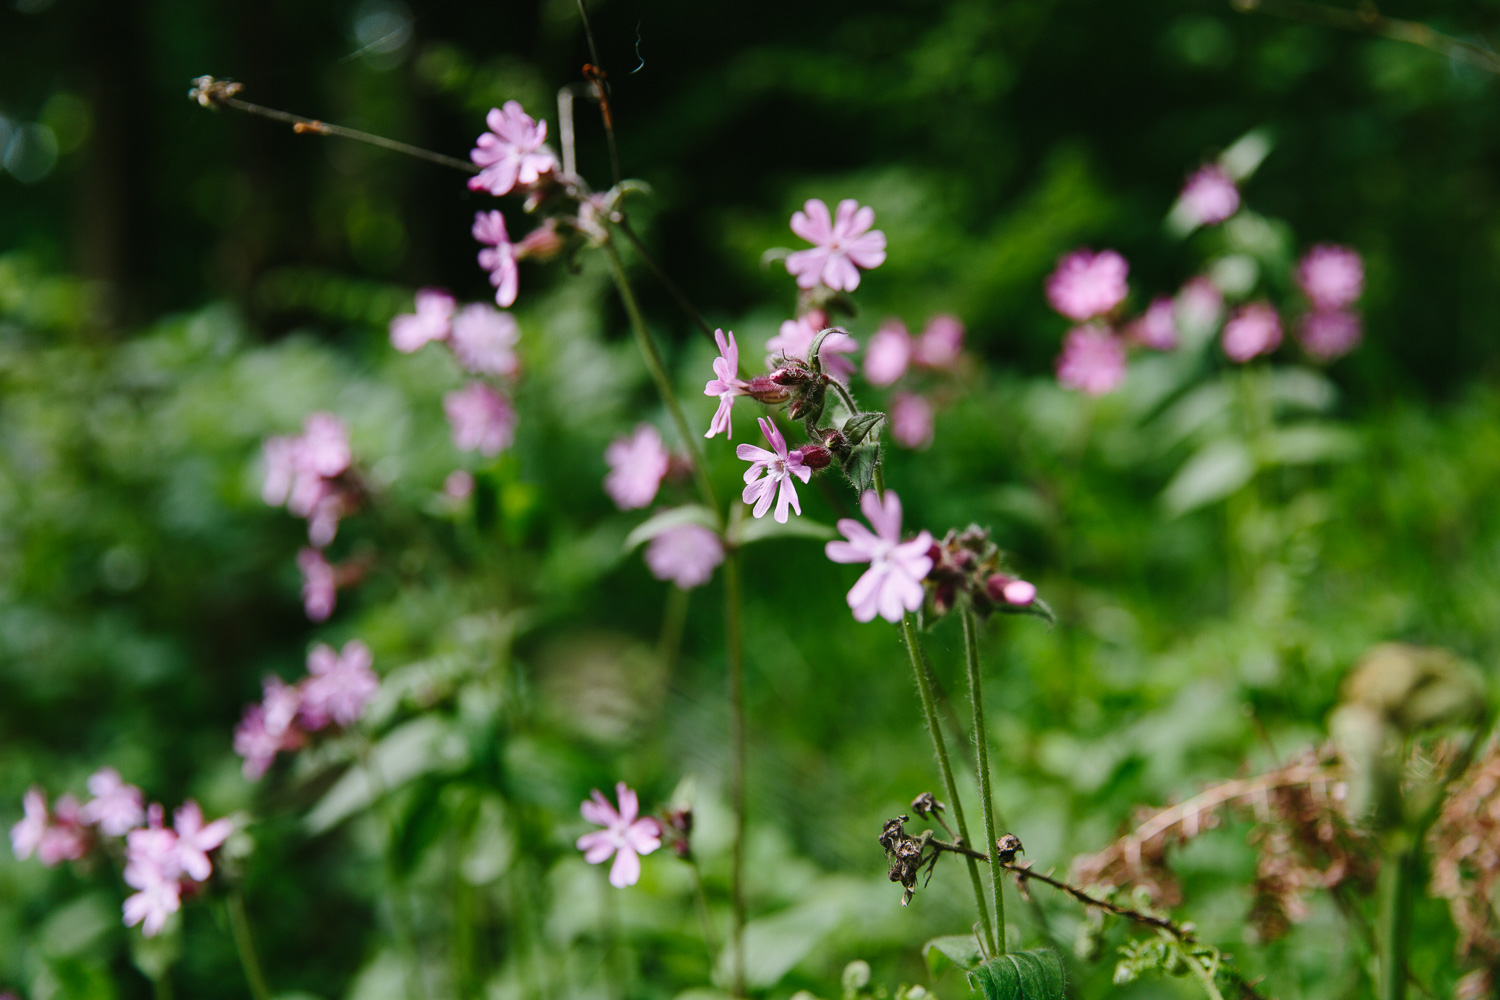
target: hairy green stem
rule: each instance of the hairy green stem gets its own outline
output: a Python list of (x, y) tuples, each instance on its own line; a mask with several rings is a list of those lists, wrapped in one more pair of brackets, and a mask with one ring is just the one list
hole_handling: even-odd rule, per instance
[(232, 890), (225, 903), (232, 934), (249, 991), (254, 1000), (269, 1000), (271, 994), (257, 955), (241, 892), (237, 888)]
[(732, 854), (731, 992), (734, 997), (745, 997), (744, 927), (746, 920), (743, 874), (744, 846), (747, 810), (745, 780), (746, 736), (742, 647), (741, 586), (737, 551), (727, 549), (724, 566), (726, 602), (726, 639), (729, 665), (729, 694), (731, 713), (730, 782), (732, 804), (735, 820)]
[[(918, 640), (911, 614), (905, 614), (902, 620), (901, 629), (918, 686), (927, 725), (932, 741), (944, 786), (960, 838), (966, 845), (970, 842), (965, 819), (939, 721), (935, 701), (919, 653)], [(965, 856), (979, 914), (983, 937), (992, 954), (998, 954), (989, 908), (986, 903), (977, 863), (973, 857)]]
[(992, 892), (995, 911), (997, 955), (1006, 952), (1006, 922), (1002, 878), (998, 862), (986, 730), (984, 718), (977, 636), (977, 624), (972, 606), (965, 602), (962, 615), (970, 699), (973, 715), (972, 737), (976, 748), (976, 769), (979, 780), (981, 815), (986, 838), (985, 852), (991, 863), (990, 871)]
[(1380, 876), (1381, 913), (1380, 918), (1380, 1000), (1404, 1000), (1408, 975), (1408, 950), (1411, 934), (1413, 887), (1416, 876), (1417, 851), (1404, 835), (1397, 835), (1398, 843), (1388, 851)]

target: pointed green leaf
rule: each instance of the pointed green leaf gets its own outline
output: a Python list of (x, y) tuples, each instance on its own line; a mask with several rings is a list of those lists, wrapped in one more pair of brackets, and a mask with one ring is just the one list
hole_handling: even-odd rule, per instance
[(1242, 442), (1230, 439), (1220, 439), (1205, 445), (1183, 465), (1162, 493), (1162, 502), (1172, 514), (1179, 515), (1228, 497), (1250, 482), (1255, 472), (1255, 462), (1249, 451)]
[(842, 464), (843, 471), (860, 495), (872, 488), (875, 466), (878, 456), (878, 448), (874, 446), (862, 446), (854, 450)]
[(627, 552), (667, 530), (689, 524), (694, 524), (717, 531), (717, 527), (712, 512), (705, 506), (693, 504), (660, 512), (649, 518), (629, 533), (625, 540), (623, 548)]
[(1049, 949), (1037, 949), (1030, 951), (1010, 953), (979, 965), (968, 974), (972, 986), (981, 992), (986, 1000), (1065, 1000), (1065, 975), (1060, 955)]
[(770, 517), (754, 518), (743, 521), (735, 537), (737, 544), (743, 545), (762, 540), (776, 538), (808, 538), (826, 541), (838, 537), (836, 532), (831, 526), (803, 517), (790, 517), (786, 524), (779, 523)]
[(846, 420), (841, 430), (852, 446), (857, 446), (864, 442), (886, 417), (882, 412), (861, 412), (852, 415)]
[(944, 936), (929, 940), (923, 947), (923, 953), (933, 977), (941, 975), (948, 967), (955, 966), (965, 970), (971, 969), (978, 964), (981, 956), (977, 941), (972, 934)]

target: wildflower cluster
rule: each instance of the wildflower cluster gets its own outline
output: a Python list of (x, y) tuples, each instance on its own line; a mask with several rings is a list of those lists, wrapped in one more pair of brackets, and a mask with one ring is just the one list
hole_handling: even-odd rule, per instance
[[(870, 340), (864, 363), (864, 377), (871, 385), (888, 388), (904, 380), (913, 381), (920, 374), (931, 376), (952, 376), (958, 372), (964, 359), (962, 348), (965, 332), (962, 322), (956, 317), (944, 314), (930, 318), (920, 335), (914, 338), (900, 320), (890, 318), (880, 326)], [(888, 417), (892, 437), (899, 445), (914, 449), (926, 448), (933, 440), (935, 428), (935, 403), (945, 398), (945, 382), (934, 382), (937, 391), (921, 392), (914, 386), (903, 385), (890, 399)]]
[(359, 720), (380, 683), (372, 669), (373, 657), (368, 647), (360, 640), (350, 640), (340, 652), (325, 644), (317, 644), (307, 657), (308, 674), (296, 685), (288, 685), (275, 676), (265, 677), (263, 701), (248, 706), (234, 734), (234, 751), (244, 758), (243, 774), (252, 781), (262, 777), (279, 752), (296, 750), (306, 745), (310, 734), (332, 727), (347, 728)]
[(346, 426), (336, 415), (319, 411), (307, 417), (302, 435), (271, 437), (262, 444), (265, 469), (262, 497), (269, 506), (285, 506), (295, 516), (307, 519), (309, 542), (320, 550), (334, 540), (341, 518), (357, 505), (360, 493), (357, 481), (351, 473), (352, 453)]
[(35, 855), (44, 866), (83, 859), (99, 849), (123, 856), (123, 881), (135, 891), (123, 901), (123, 919), (126, 926), (139, 925), (148, 938), (160, 932), (171, 915), (179, 910), (182, 899), (197, 893), (214, 871), (211, 856), (235, 830), (229, 818), (206, 822), (198, 804), (190, 799), (175, 811), (173, 827), (164, 826), (164, 808), (158, 804), (145, 805), (142, 789), (124, 782), (116, 770), (106, 767), (95, 772), (86, 783), (92, 799), (80, 805), (77, 799), (65, 793), (49, 810), (44, 790), (32, 787), (23, 798), (24, 818), (10, 829), (12, 848), (18, 860)]

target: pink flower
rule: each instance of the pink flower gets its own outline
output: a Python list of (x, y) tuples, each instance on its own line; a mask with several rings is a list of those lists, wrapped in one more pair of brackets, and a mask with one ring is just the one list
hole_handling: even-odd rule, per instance
[(890, 386), (904, 375), (911, 362), (913, 350), (912, 339), (904, 324), (895, 319), (887, 319), (877, 330), (869, 342), (864, 365), (865, 379), (875, 386)]
[(263, 680), (264, 696), (262, 703), (248, 706), (234, 734), (233, 747), (236, 753), (244, 758), (242, 772), (248, 780), (257, 780), (262, 777), (279, 751), (295, 749), (303, 744), (303, 734), (294, 724), (301, 705), (302, 694), (299, 688), (287, 685), (278, 678), (269, 675)]
[(637, 884), (641, 869), (639, 856), (651, 853), (660, 847), (661, 827), (656, 819), (649, 817), (640, 817), (637, 794), (622, 781), (616, 787), (619, 810), (615, 809), (598, 789), (592, 790), (591, 799), (583, 801), (580, 811), (584, 819), (605, 829), (585, 833), (575, 843), (589, 864), (598, 864), (614, 856), (609, 877), (610, 884), (618, 888)]
[(1158, 296), (1152, 300), (1146, 311), (1127, 328), (1127, 337), (1134, 342), (1150, 349), (1169, 352), (1178, 346), (1179, 338), (1175, 314), (1176, 308), (1171, 296)]
[(13, 851), (18, 860), (25, 860), (31, 857), (40, 845), (48, 828), (48, 813), (45, 794), (40, 788), (32, 787), (23, 796), (23, 819), (12, 826), (10, 835)]
[(311, 544), (318, 547), (325, 547), (334, 540), (339, 524), (344, 512), (344, 496), (337, 492), (328, 492), (319, 498), (307, 515), (308, 521), (308, 536)]
[(605, 490), (622, 510), (647, 507), (656, 496), (662, 479), (668, 471), (670, 457), (657, 430), (649, 424), (639, 424), (631, 437), (619, 437), (608, 446), (604, 457), (611, 468), (604, 481)]
[(124, 901), (122, 909), (124, 926), (142, 925), (142, 934), (151, 938), (161, 931), (170, 915), (179, 911), (181, 886), (177, 880), (164, 878), (149, 868), (126, 869), (125, 876), (126, 883), (139, 890)]
[(1024, 580), (1017, 579), (1001, 573), (990, 575), (986, 582), (986, 591), (991, 600), (1002, 601), (1014, 606), (1025, 606), (1030, 604), (1036, 599), (1037, 591), (1034, 585)]
[(1302, 318), (1297, 331), (1299, 341), (1307, 352), (1316, 359), (1325, 361), (1332, 360), (1350, 352), (1361, 341), (1362, 331), (1359, 316), (1346, 310), (1315, 310)]
[(919, 366), (939, 370), (951, 370), (959, 363), (965, 331), (962, 322), (957, 318), (950, 315), (938, 315), (930, 318), (921, 335), (912, 346), (912, 361)]
[[(819, 311), (781, 324), (777, 335), (769, 339), (765, 346), (768, 353), (767, 367), (775, 367), (777, 357), (807, 361), (813, 341), (826, 324), (826, 315)], [(854, 362), (845, 356), (858, 350), (858, 345), (853, 338), (843, 333), (833, 333), (825, 338), (820, 347), (819, 356), (823, 370), (831, 376), (846, 382), (856, 369)]]
[(305, 421), (299, 460), (301, 470), (325, 478), (333, 478), (345, 472), (353, 461), (347, 428), (338, 417), (330, 413), (319, 412), (311, 415)]
[(1182, 327), (1190, 331), (1207, 332), (1217, 325), (1222, 315), (1223, 307), (1223, 294), (1208, 277), (1199, 276), (1191, 279), (1182, 286), (1176, 298), (1176, 317)]
[(1222, 345), (1225, 353), (1232, 361), (1243, 363), (1256, 356), (1272, 352), (1280, 345), (1283, 335), (1281, 321), (1275, 309), (1266, 301), (1257, 301), (1242, 306), (1234, 313), (1225, 325), (1222, 336)]
[(898, 443), (907, 448), (922, 449), (930, 445), (934, 435), (934, 415), (932, 406), (925, 397), (912, 393), (897, 393), (891, 403), (889, 416), (892, 435)]
[(513, 444), (517, 420), (517, 415), (510, 401), (483, 383), (473, 381), (466, 388), (447, 393), (444, 398), (444, 408), (452, 429), (453, 441), (457, 448), (464, 451), (475, 450), (486, 456), (495, 456)]
[(766, 418), (757, 418), (761, 429), (774, 451), (747, 444), (740, 444), (736, 451), (738, 458), (752, 463), (744, 475), (745, 487), (741, 496), (744, 503), (754, 504), (753, 513), (756, 518), (762, 517), (770, 508), (774, 495), (776, 499), (775, 521), (787, 523), (789, 507), (801, 515), (800, 505), (795, 489), (794, 477), (808, 483), (813, 471), (803, 464), (800, 451), (789, 453), (784, 438), (774, 422)]
[(483, 303), (467, 305), (453, 321), (450, 343), (459, 362), (468, 372), (509, 376), (515, 375), (519, 366), (514, 348), (519, 339), (519, 328), (514, 316)]
[(265, 440), (262, 445), (263, 460), (265, 467), (265, 476), (261, 498), (270, 506), (281, 506), (287, 503), (296, 477), (300, 469), (300, 438), (287, 436), (275, 436)]
[(312, 622), (323, 622), (330, 616), (336, 605), (337, 578), (334, 570), (318, 548), (303, 548), (297, 555), (297, 564), (303, 578), (302, 594), (306, 615)]
[(924, 600), (922, 581), (932, 569), (932, 560), (928, 554), (933, 544), (931, 534), (923, 529), (912, 541), (901, 542), (902, 507), (896, 492), (887, 490), (883, 501), (874, 491), (866, 491), (861, 498), (861, 508), (875, 532), (854, 519), (844, 518), (837, 522), (838, 529), (848, 541), (829, 541), (825, 548), (828, 558), (837, 563), (871, 563), (848, 594), (847, 599), (857, 621), (869, 622), (878, 614), (890, 622), (900, 621), (904, 612), (917, 610)]
[(115, 768), (105, 767), (88, 777), (87, 786), (94, 798), (80, 808), (79, 817), (83, 824), (97, 826), (104, 835), (117, 837), (122, 836), (143, 822), (145, 817), (143, 794), (139, 788), (124, 782)]
[(467, 183), (471, 190), (484, 190), (496, 196), (506, 195), (518, 184), (525, 186), (535, 184), (542, 174), (557, 168), (557, 159), (545, 145), (547, 126), (545, 120), (539, 123), (526, 114), (518, 102), (509, 100), (499, 109), (492, 109), (485, 118), (489, 131), (481, 135), (470, 155), (473, 163), (483, 169)]
[(1317, 310), (1338, 310), (1353, 304), (1363, 294), (1364, 270), (1361, 256), (1353, 248), (1331, 244), (1320, 244), (1311, 248), (1300, 261), (1295, 276), (1299, 285)]
[(1059, 259), (1058, 265), (1046, 282), (1046, 293), (1051, 306), (1063, 316), (1082, 322), (1110, 312), (1122, 302), (1128, 293), (1127, 283), (1128, 263), (1120, 254), (1111, 250), (1094, 253), (1086, 248), (1077, 250)]
[(854, 199), (844, 199), (837, 205), (836, 218), (831, 219), (826, 203), (812, 198), (791, 218), (790, 226), (795, 234), (814, 244), (814, 248), (792, 252), (786, 259), (786, 266), (801, 288), (809, 289), (820, 283), (834, 290), (854, 291), (860, 283), (859, 269), (874, 269), (885, 261), (886, 236), (881, 230), (871, 230), (875, 215), (873, 208), (861, 207)]
[(1188, 179), (1179, 196), (1180, 202), (1194, 225), (1210, 226), (1218, 224), (1230, 218), (1238, 209), (1240, 202), (1240, 195), (1234, 182), (1224, 170), (1216, 165), (1210, 164), (1202, 167)]
[(508, 307), (515, 302), (518, 291), (519, 272), (515, 249), (509, 240), (503, 216), (499, 211), (493, 211), (477, 213), (471, 230), (473, 237), (485, 247), (478, 252), (478, 264), (488, 272), (490, 282), (496, 289), (496, 301), (499, 306)]
[(54, 806), (50, 821), (36, 849), (37, 857), (45, 867), (51, 867), (65, 860), (76, 860), (83, 857), (89, 850), (91, 839), (80, 817), (81, 806), (73, 795), (66, 794), (59, 797)]
[(723, 330), (715, 330), (715, 338), (721, 354), (712, 362), (716, 377), (705, 384), (704, 395), (719, 397), (719, 405), (705, 437), (710, 438), (721, 431), (725, 433), (726, 437), (732, 439), (731, 424), (731, 410), (735, 396), (745, 395), (748, 387), (738, 376), (738, 348), (732, 331), (726, 335)]
[(648, 546), (644, 558), (649, 569), (656, 578), (670, 581), (682, 589), (689, 589), (707, 583), (715, 568), (724, 560), (724, 550), (719, 537), (709, 529), (696, 524), (686, 524), (674, 528), (670, 528), (653, 537)]
[(415, 313), (395, 316), (390, 325), (390, 337), (392, 345), (402, 353), (412, 353), (432, 341), (445, 339), (449, 334), (450, 324), (456, 305), (454, 298), (444, 290), (432, 288), (422, 288), (415, 295)]
[(177, 860), (183, 872), (196, 881), (205, 881), (213, 870), (207, 854), (221, 845), (233, 831), (233, 823), (225, 817), (205, 825), (201, 809), (194, 800), (188, 800), (174, 813)]
[(473, 475), (466, 470), (458, 469), (450, 473), (444, 480), (443, 492), (449, 497), (455, 500), (465, 499), (473, 493), (475, 482)]
[(1061, 353), (1056, 361), (1056, 371), (1059, 382), (1065, 387), (1079, 390), (1089, 395), (1104, 395), (1116, 389), (1124, 379), (1126, 368), (1126, 354), (1122, 342), (1108, 329), (1093, 325), (1074, 328), (1068, 333)]
[(342, 727), (348, 727), (358, 720), (379, 688), (379, 680), (371, 668), (373, 657), (368, 647), (360, 640), (349, 640), (340, 653), (324, 643), (311, 649), (307, 663), (310, 676), (302, 683), (301, 719), (309, 730), (316, 730), (324, 727), (331, 721)]

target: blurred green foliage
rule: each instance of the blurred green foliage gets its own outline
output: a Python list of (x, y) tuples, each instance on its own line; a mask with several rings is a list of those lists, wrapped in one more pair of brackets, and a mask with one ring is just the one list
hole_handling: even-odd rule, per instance
[[(691, 594), (681, 658), (661, 655), (666, 592), (621, 545), (640, 518), (617, 513), (600, 490), (605, 443), (641, 419), (666, 425), (602, 272), (523, 269), (521, 435), (463, 504), (442, 495), (443, 476), (468, 460), (450, 447), (439, 401), (460, 375), (443, 355), (396, 356), (384, 328), (420, 283), (485, 297), (467, 224), (481, 200), (441, 169), (188, 104), (183, 93), (198, 72), (243, 79), (248, 98), (462, 155), (488, 107), (512, 96), (540, 115), (587, 57), (573, 4), (117, 4), (19, 1), (0, 11), (0, 101), (8, 171), (0, 177), (0, 769), (0, 823), (9, 824), (28, 785), (75, 792), (104, 763), (169, 805), (194, 795), (210, 814), (254, 815), (238, 866), (263, 957), (281, 996), (410, 997), (402, 940), (413, 939), (431, 995), (708, 998), (713, 960), (699, 938), (688, 869), (665, 851), (647, 859), (641, 885), (617, 893), (573, 850), (579, 800), (623, 777), (650, 803), (691, 800), (715, 920), (727, 922), (724, 671), (719, 584)], [(988, 525), (1061, 616), (1054, 631), (1026, 619), (993, 624), (983, 639), (1000, 814), (1044, 870), (1107, 843), (1138, 803), (1159, 803), (1321, 741), (1345, 671), (1374, 642), (1401, 640), (1449, 647), (1491, 672), (1500, 646), (1500, 303), (1494, 78), (1418, 48), (1249, 15), (1203, 0), (1136, 6), (1076, 2), (648, 5), (611, 0), (594, 10), (628, 172), (654, 187), (637, 218), (670, 271), (753, 358), (793, 305), (786, 276), (756, 264), (802, 199), (852, 196), (876, 207), (891, 259), (860, 286), (861, 338), (885, 315), (959, 314), (984, 364), (939, 421), (933, 450), (888, 457), (912, 526)], [(852, 578), (806, 539), (770, 539), (746, 550), (750, 737), (750, 985), (773, 996), (835, 996), (848, 959), (868, 959), (876, 982), (966, 991), (957, 969), (930, 980), (920, 946), (973, 920), (956, 864), (901, 910), (875, 841), (880, 824), (937, 781), (895, 631), (851, 621), (842, 597)], [(1091, 403), (1055, 387), (1049, 369), (1063, 330), (1039, 290), (1057, 254), (1080, 242), (1122, 250), (1138, 291), (1171, 291), (1232, 232), (1170, 242), (1160, 225), (1184, 174), (1254, 127), (1276, 142), (1245, 194), (1305, 243), (1328, 238), (1358, 246), (1368, 265), (1366, 345), (1325, 375), (1285, 368), (1266, 396), (1313, 430), (1255, 469), (1200, 457), (1233, 438), (1236, 380), (1168, 358), (1137, 366), (1122, 393)], [(114, 873), (16, 862), (0, 855), (0, 983), (33, 1000), (146, 996), (154, 959), (116, 919), (123, 889)], [(257, 444), (318, 408), (340, 413), (380, 500), (342, 528), (335, 552), (377, 567), (323, 628), (305, 622), (294, 561), (303, 527), (258, 499)], [(1253, 861), (1240, 824), (1182, 851), (1186, 917), (1276, 997), (1360, 995), (1364, 972), (1328, 899), (1284, 942), (1251, 948), (1245, 920)], [(385, 682), (369, 733), (305, 755), (258, 787), (241, 780), (229, 735), (264, 674), (298, 675), (309, 641), (367, 640)], [(219, 901), (187, 905), (172, 974), (183, 997), (244, 995)], [(1112, 963), (1073, 960), (1081, 913), (1036, 889), (1040, 908), (1012, 921), (1016, 944), (1060, 943), (1077, 996), (1113, 996)], [(642, 269), (638, 286), (697, 424), (712, 410), (700, 390), (712, 353)], [(1446, 909), (1420, 899), (1412, 970), (1442, 996), (1457, 976)], [(1498, 5), (1413, 2), (1400, 13), (1462, 36), (1492, 29)], [(961, 689), (958, 623), (938, 623), (929, 644), (944, 689)], [(804, 492), (807, 517), (828, 524), (853, 505), (839, 490)], [(601, 181), (608, 171), (600, 135), (584, 120), (581, 169)], [(1143, 979), (1130, 996), (1179, 995), (1193, 983)], [(712, 474), (727, 487), (740, 472), (728, 449), (711, 450)], [(1295, 249), (1273, 226), (1269, 256)]]

